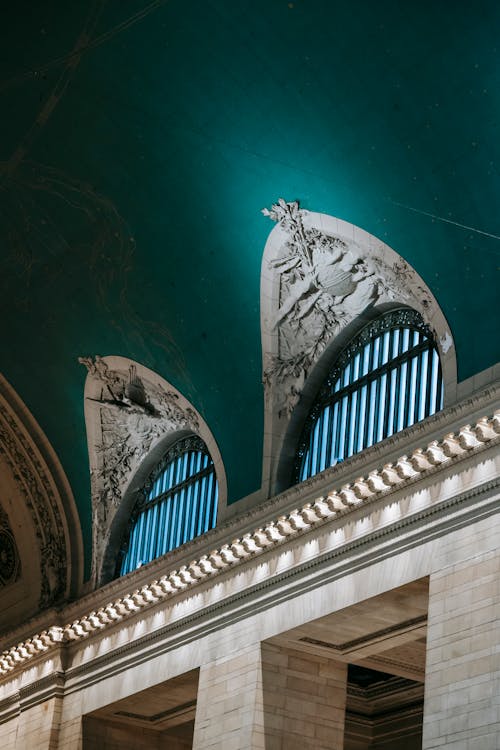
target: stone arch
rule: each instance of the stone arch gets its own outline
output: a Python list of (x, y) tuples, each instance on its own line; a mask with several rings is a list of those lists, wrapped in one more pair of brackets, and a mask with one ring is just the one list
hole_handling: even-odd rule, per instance
[(2, 607), (0, 623), (17, 621), (64, 600), (76, 596), (81, 590), (83, 579), (83, 546), (79, 518), (70, 485), (54, 450), (32, 415), (4, 377), (0, 375), (0, 526), (13, 539), (13, 553), (17, 558), (18, 574), (1, 589)]
[(262, 212), (276, 222), (264, 249), (261, 278), (261, 326), (265, 399), (263, 477), (263, 491), (270, 495), (282, 490), (286, 484), (285, 476), (301, 423), (321, 379), (346, 341), (373, 317), (390, 308), (407, 307), (415, 309), (432, 331), (440, 353), (446, 406), (455, 401), (457, 380), (456, 353), (450, 328), (434, 296), (421, 277), (401, 256), (380, 240), (361, 229), (334, 217), (300, 209), (297, 202), (287, 203), (282, 199), (270, 209)]
[(88, 370), (84, 393), (85, 413), (90, 464), (93, 526), (92, 585), (99, 586), (113, 578), (119, 546), (139, 489), (153, 467), (172, 441), (189, 434), (199, 435), (204, 441), (213, 460), (219, 487), (219, 519), (222, 515), (227, 501), (227, 483), (221, 455), (214, 437), (201, 415), (184, 396), (161, 376), (137, 362), (121, 356), (79, 358)]

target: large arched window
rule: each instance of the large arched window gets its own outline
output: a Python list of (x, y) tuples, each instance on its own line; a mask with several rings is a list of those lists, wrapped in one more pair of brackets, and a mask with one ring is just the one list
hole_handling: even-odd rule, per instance
[(181, 545), (215, 526), (217, 511), (218, 489), (214, 466), (205, 444), (198, 436), (189, 436), (174, 443), (151, 473), (141, 492), (131, 517), (131, 525), (124, 544), (118, 570), (118, 575), (123, 575)]
[(306, 421), (297, 452), (294, 481), (302, 481), (434, 413), (443, 407), (443, 391), (440, 361), (431, 332), (417, 312), (408, 309), (389, 312), (365, 326), (340, 354), (319, 393)]

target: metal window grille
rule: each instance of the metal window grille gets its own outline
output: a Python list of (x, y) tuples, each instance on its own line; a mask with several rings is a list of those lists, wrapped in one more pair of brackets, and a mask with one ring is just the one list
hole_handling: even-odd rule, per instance
[(132, 514), (130, 528), (119, 568), (119, 575), (123, 575), (179, 546), (214, 527), (216, 522), (218, 493), (218, 487), (213, 462), (203, 441), (195, 435), (178, 441), (168, 451), (162, 460), (154, 469), (144, 487)]
[(297, 452), (294, 481), (302, 481), (434, 413), (443, 407), (443, 388), (440, 362), (431, 331), (417, 312), (406, 309), (390, 312), (367, 325), (342, 352), (326, 380), (307, 418)]

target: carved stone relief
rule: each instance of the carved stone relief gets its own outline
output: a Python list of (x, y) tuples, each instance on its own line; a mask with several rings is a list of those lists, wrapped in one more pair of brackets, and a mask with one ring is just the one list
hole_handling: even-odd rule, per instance
[(328, 233), (313, 225), (309, 213), (299, 209), (298, 202), (288, 203), (282, 199), (269, 210), (264, 208), (263, 213), (279, 224), (284, 233), (284, 240), (277, 255), (268, 260), (269, 268), (278, 278), (277, 306), (266, 321), (268, 329), (277, 334), (277, 351), (268, 354), (264, 369), (264, 384), (268, 392), (273, 382), (280, 383), (283, 406), (290, 414), (298, 400), (305, 378), (328, 344), (346, 325), (372, 306), (387, 302), (396, 302), (427, 311), (427, 316), (432, 316), (434, 301), (428, 289), (421, 283), (413, 269), (400, 257), (392, 263), (374, 248), (370, 252), (352, 239)]
[[(0, 454), (5, 458), (20, 489), (22, 496), (30, 514), (38, 543), (40, 559), (40, 590), (38, 607), (42, 609), (61, 599), (67, 591), (69, 563), (65, 530), (66, 525), (60, 511), (61, 501), (56, 495), (53, 482), (35, 446), (7, 404), (0, 398)], [(12, 550), (6, 530), (6, 539), (0, 538), (0, 569), (3, 557), (11, 557)]]
[(0, 588), (16, 581), (20, 573), (20, 562), (19, 555), (7, 514), (0, 505)]
[[(386, 245), (367, 233), (332, 217), (300, 209), (298, 202), (287, 202), (281, 199), (269, 209), (265, 208), (262, 213), (277, 224), (265, 247), (262, 268), (261, 304), (263, 353), (263, 376), (266, 404), (266, 433), (275, 437), (283, 433), (302, 392), (305, 380), (327, 347), (346, 326), (371, 308), (388, 304), (408, 306), (418, 311), (433, 331), (444, 355), (454, 348), (452, 338), (434, 297), (423, 281), (409, 264)], [(276, 456), (275, 450), (267, 446), (267, 456)], [(449, 355), (454, 361), (454, 351)]]
[(180, 394), (160, 381), (153, 372), (142, 368), (139, 376), (137, 364), (121, 358), (111, 358), (118, 363), (112, 367), (101, 357), (80, 357), (78, 361), (87, 368), (86, 407), (91, 475), (91, 485), (93, 520), (93, 576), (95, 581), (100, 581), (102, 565), (111, 527), (129, 484), (144, 459), (159, 440), (172, 433), (185, 430), (200, 433), (200, 419), (197, 413)]

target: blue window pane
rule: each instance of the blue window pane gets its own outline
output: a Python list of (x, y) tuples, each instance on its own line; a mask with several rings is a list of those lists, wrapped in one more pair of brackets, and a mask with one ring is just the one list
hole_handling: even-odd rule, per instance
[(320, 451), (320, 471), (324, 470), (328, 464), (327, 451), (328, 447), (329, 433), (329, 426), (331, 421), (330, 416), (330, 407), (327, 406), (323, 412), (321, 416), (322, 426), (322, 433)]
[(366, 417), (367, 397), (367, 387), (365, 384), (360, 390), (359, 404), (358, 427), (358, 431), (356, 447), (356, 452), (361, 451), (365, 447), (364, 436), (364, 429)]
[(420, 315), (414, 311), (406, 309), (388, 313), (367, 326), (344, 350), (330, 373), (306, 422), (297, 455), (295, 479), (301, 481), (436, 412), (443, 405), (443, 384), (439, 357), (430, 331), (425, 325)]
[(140, 495), (132, 516), (134, 520), (126, 542), (126, 550), (122, 557), (119, 574), (123, 575), (188, 541), (216, 525), (218, 489), (213, 462), (202, 440), (196, 436), (181, 439), (173, 445), (153, 471)]

